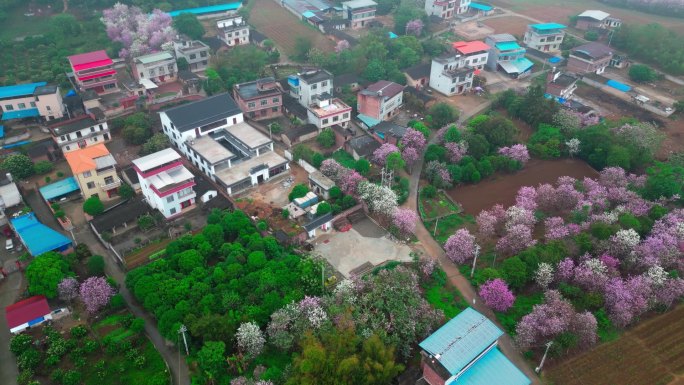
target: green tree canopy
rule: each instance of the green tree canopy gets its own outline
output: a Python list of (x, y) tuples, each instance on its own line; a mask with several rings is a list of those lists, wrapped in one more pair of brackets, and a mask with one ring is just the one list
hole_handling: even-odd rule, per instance
[(631, 80), (642, 83), (647, 82), (651, 82), (657, 79), (657, 74), (654, 70), (647, 66), (642, 64), (634, 64), (629, 67), (629, 71), (628, 73)]
[(332, 209), (331, 205), (327, 202), (322, 202), (320, 203), (319, 203), (316, 209), (316, 215), (319, 216), (324, 215), (331, 212), (333, 210)]
[(294, 199), (303, 197), (310, 191), (307, 185), (305, 184), (298, 184), (293, 187), (293, 188), (288, 196), (289, 201), (293, 201)]
[(331, 128), (325, 128), (327, 129), (322, 130), (320, 134), (317, 137), (317, 141), (322, 147), (326, 148), (330, 148), (334, 146), (336, 141), (335, 138), (335, 134)]
[(370, 168), (371, 166), (369, 161), (364, 158), (360, 158), (360, 159), (356, 161), (354, 168), (356, 171), (365, 176), (370, 172)]
[(148, 155), (165, 149), (170, 147), (170, 141), (168, 136), (161, 132), (158, 132), (151, 136), (143, 145), (140, 152), (140, 155)]
[(173, 27), (179, 32), (186, 35), (192, 39), (196, 40), (202, 38), (205, 32), (203, 25), (202, 25), (194, 14), (184, 12), (177, 16), (173, 18)]
[(92, 216), (100, 215), (104, 210), (104, 205), (97, 195), (94, 195), (84, 201), (83, 208), (84, 212)]
[(57, 287), (61, 280), (72, 274), (69, 265), (61, 254), (54, 252), (49, 252), (36, 257), (31, 261), (26, 269), (26, 277), (28, 284), (29, 293), (33, 295), (43, 295), (49, 298), (54, 298), (58, 295)]
[(432, 118), (433, 124), (433, 128), (440, 128), (452, 123), (456, 122), (458, 118), (458, 112), (455, 108), (448, 104), (443, 102), (440, 102), (433, 105), (429, 110), (429, 114)]
[(8, 156), (4, 159), (2, 163), (2, 167), (5, 171), (10, 173), (14, 177), (20, 179), (24, 179), (30, 177), (34, 172), (34, 166), (30, 158), (23, 154), (13, 154)]

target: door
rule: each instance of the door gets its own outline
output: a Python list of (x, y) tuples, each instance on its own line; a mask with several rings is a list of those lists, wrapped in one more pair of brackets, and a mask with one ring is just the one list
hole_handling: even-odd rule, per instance
[(257, 178), (257, 183), (262, 183), (264, 180), (264, 175), (262, 174), (260, 175), (258, 175)]
[(165, 75), (160, 75), (159, 77), (159, 81), (162, 82), (164, 82), (165, 78)]
[(234, 45), (239, 45), (239, 37), (238, 39), (234, 39)]

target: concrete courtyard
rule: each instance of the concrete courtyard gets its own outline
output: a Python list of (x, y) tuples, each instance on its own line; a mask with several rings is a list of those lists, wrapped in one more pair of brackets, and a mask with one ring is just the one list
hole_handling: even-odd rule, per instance
[(367, 263), (377, 266), (387, 261), (393, 261), (410, 262), (412, 259), (410, 255), (411, 248), (407, 245), (391, 241), (387, 236), (387, 232), (374, 223), (368, 218), (354, 224), (352, 229), (346, 232), (333, 232), (319, 236), (314, 242), (314, 253), (323, 257), (346, 278), (350, 277), (353, 270), (358, 268)]

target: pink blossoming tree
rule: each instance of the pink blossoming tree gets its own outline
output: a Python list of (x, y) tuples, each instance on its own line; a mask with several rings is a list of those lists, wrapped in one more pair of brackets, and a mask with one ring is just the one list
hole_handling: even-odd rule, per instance
[(475, 237), (466, 229), (463, 228), (458, 230), (451, 236), (447, 240), (444, 247), (447, 256), (453, 263), (462, 264), (473, 258), (475, 253), (476, 248)]
[(108, 304), (110, 299), (114, 294), (114, 290), (103, 277), (90, 277), (83, 282), (80, 287), (80, 296), (86, 307), (87, 312), (91, 314), (95, 313)]
[(398, 208), (394, 212), (392, 216), (392, 224), (397, 227), (401, 234), (405, 236), (415, 233), (416, 224), (419, 220), (416, 212), (410, 209)]
[(421, 152), (425, 147), (427, 143), (425, 136), (419, 131), (412, 128), (407, 128), (407, 129), (401, 141), (403, 147), (405, 148), (409, 147), (414, 148), (417, 152)]
[(123, 47), (119, 53), (119, 57), (126, 58), (134, 57), (162, 50), (162, 45), (172, 41), (177, 34), (172, 25), (172, 19), (170, 15), (157, 9), (153, 10), (151, 14), (144, 13), (138, 7), (117, 3), (111, 8), (104, 10), (101, 20), (105, 26), (108, 37), (113, 41), (122, 43)]
[(68, 301), (69, 302), (78, 297), (79, 293), (79, 283), (75, 278), (71, 277), (67, 277), (60, 281), (58, 285), (58, 294), (60, 299), (64, 301)]
[(379, 148), (374, 151), (373, 156), (373, 161), (379, 165), (384, 166), (387, 158), (390, 154), (395, 153), (400, 153), (398, 147), (393, 144), (389, 143), (383, 143)]
[(515, 300), (515, 297), (504, 280), (497, 278), (496, 279), (490, 280), (480, 286), (479, 293), (486, 305), (496, 311), (503, 312), (507, 311), (513, 304)]
[(498, 153), (502, 155), (521, 162), (521, 163), (525, 164), (530, 158), (526, 145), (522, 144), (516, 144), (509, 147), (503, 147), (498, 150)]

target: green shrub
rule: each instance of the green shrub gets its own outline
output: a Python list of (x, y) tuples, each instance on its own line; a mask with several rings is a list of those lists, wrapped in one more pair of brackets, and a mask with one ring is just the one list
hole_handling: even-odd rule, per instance
[(333, 210), (332, 209), (331, 205), (327, 202), (322, 202), (320, 203), (319, 203), (316, 209), (316, 215), (319, 216), (324, 215), (331, 212)]
[(88, 332), (87, 328), (83, 325), (77, 325), (79, 326), (72, 327), (70, 331), (70, 333), (73, 338), (80, 339), (88, 334)]
[(34, 164), (34, 171), (35, 173), (40, 175), (45, 174), (50, 172), (54, 169), (54, 165), (52, 162), (43, 160), (39, 161)]
[(437, 189), (435, 186), (431, 185), (426, 185), (421, 191), (421, 193), (424, 198), (430, 199), (435, 197), (437, 193)]
[(92, 276), (103, 276), (104, 272), (105, 262), (103, 257), (98, 255), (93, 255), (87, 260), (87, 265), (88, 273)]
[(137, 223), (139, 228), (143, 231), (149, 230), (150, 229), (155, 226), (155, 222), (153, 217), (149, 215), (143, 215), (138, 219)]
[(121, 309), (125, 307), (125, 301), (123, 297), (119, 292), (111, 297), (110, 302), (109, 304), (112, 309), (116, 310)]
[(596, 222), (591, 224), (590, 229), (591, 234), (595, 237), (600, 240), (606, 240), (610, 238), (616, 231), (615, 226), (610, 225), (602, 222)]
[(92, 216), (96, 216), (104, 212), (104, 205), (101, 201), (97, 195), (93, 195), (85, 201), (83, 205), (83, 209), (87, 214)]
[(518, 256), (514, 256), (505, 260), (502, 265), (501, 272), (502, 276), (509, 285), (511, 287), (517, 289), (522, 289), (531, 278), (527, 270), (527, 266)]
[(307, 185), (303, 184), (296, 184), (292, 189), (288, 196), (289, 201), (293, 201), (294, 199), (304, 197), (309, 191), (309, 189)]
[(20, 334), (12, 337), (10, 344), (10, 351), (16, 356), (20, 355), (31, 347), (33, 342), (33, 338), (27, 334)]

